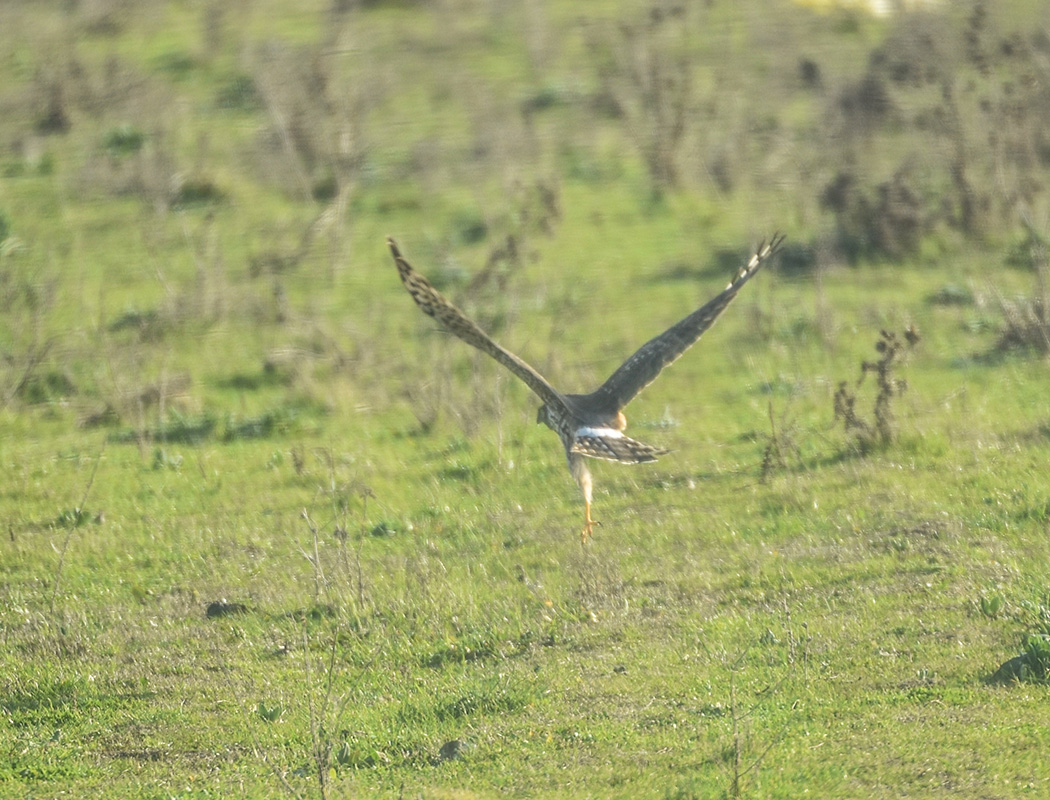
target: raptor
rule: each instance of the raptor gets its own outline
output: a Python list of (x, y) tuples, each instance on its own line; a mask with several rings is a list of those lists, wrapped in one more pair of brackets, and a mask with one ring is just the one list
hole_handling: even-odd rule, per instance
[(679, 358), (710, 327), (743, 287), (782, 244), (784, 237), (778, 234), (759, 247), (724, 290), (708, 302), (662, 333), (648, 341), (616, 369), (602, 385), (588, 394), (569, 394), (557, 390), (533, 367), (495, 342), (473, 321), (448, 300), (404, 258), (393, 239), (386, 239), (405, 288), (422, 311), (435, 319), (460, 339), (490, 356), (522, 380), (542, 401), (536, 419), (558, 434), (564, 447), (570, 471), (582, 492), (585, 505), (585, 516), (581, 539), (586, 543), (597, 523), (591, 516), (593, 482), (585, 459), (597, 458), (628, 464), (651, 462), (669, 451), (634, 440), (623, 433), (627, 423), (623, 409), (669, 365)]

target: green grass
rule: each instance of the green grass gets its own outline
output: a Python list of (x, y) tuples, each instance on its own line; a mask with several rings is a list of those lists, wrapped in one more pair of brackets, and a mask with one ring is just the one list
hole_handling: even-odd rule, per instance
[[(603, 797), (1043, 797), (1049, 784), (1050, 707), (1041, 636), (1050, 635), (1050, 424), (1045, 353), (999, 348), (1004, 298), (1040, 296), (1039, 276), (1016, 253), (1038, 255), (1040, 191), (1030, 190), (1035, 238), (1009, 216), (979, 235), (957, 230), (944, 207), (905, 260), (874, 254), (849, 267), (833, 252), (838, 220), (818, 199), (842, 167), (842, 142), (821, 132), (840, 111), (836, 92), (865, 72), (870, 50), (901, 30), (845, 12), (824, 17), (775, 4), (715, 5), (693, 24), (696, 91), (677, 187), (653, 184), (629, 114), (610, 111), (610, 96), (631, 99), (617, 23), (640, 24), (646, 8), (509, 7), (373, 3), (344, 14), (272, 1), (223, 10), (176, 3), (106, 17), (108, 4), (59, 12), (28, 2), (1, 11), (1, 102), (0, 209), (8, 238), (0, 254), (0, 797)], [(592, 388), (639, 345), (716, 293), (748, 249), (778, 229), (819, 267), (761, 273), (706, 338), (628, 408), (629, 433), (673, 452), (638, 468), (595, 463), (595, 540), (580, 546), (581, 500), (527, 389), (420, 315), (398, 281), (383, 240), (393, 234), (410, 260), (567, 392)], [(894, 369), (908, 387), (892, 400), (894, 442), (864, 446), (833, 417), (833, 396), (848, 381), (863, 419), (873, 417), (874, 375), (857, 384), (881, 331), (915, 325), (922, 339)], [(874, 191), (902, 162), (922, 161), (932, 192), (950, 185), (912, 111), (940, 91), (901, 91), (902, 115), (871, 136), (858, 180)], [(70, 129), (44, 135), (37, 127), (47, 82), (37, 67), (57, 53)], [(327, 229), (314, 191), (336, 176), (352, 187)], [(801, 55), (818, 59), (828, 84), (818, 94), (793, 79)], [(1030, 18), (1035, 5), (1017, 0), (996, 13), (1003, 37)], [(509, 235), (521, 257), (496, 262), (490, 284), (470, 284)], [(1025, 652), (1025, 680), (991, 681), (1001, 664)], [(733, 188), (722, 188), (708, 170), (722, 154)], [(302, 125), (282, 140), (275, 111)], [(194, 197), (173, 190), (175, 177), (194, 181)], [(781, 459), (762, 468), (773, 435)]]

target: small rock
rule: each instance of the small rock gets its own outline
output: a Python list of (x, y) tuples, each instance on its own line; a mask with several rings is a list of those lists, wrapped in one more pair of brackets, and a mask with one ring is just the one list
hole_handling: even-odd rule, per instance
[(432, 760), (432, 764), (437, 765), (449, 761), (458, 759), (462, 757), (466, 748), (466, 744), (462, 740), (454, 739), (445, 743), (440, 749), (437, 757)]
[(1026, 660), (1024, 656), (1017, 656), (1003, 663), (994, 674), (987, 679), (987, 683), (994, 683), (1005, 684), (1020, 680), (1022, 676)]
[(229, 603), (224, 600), (212, 602), (206, 607), (206, 618), (216, 618), (233, 615), (247, 613), (249, 609), (247, 606), (241, 603)]

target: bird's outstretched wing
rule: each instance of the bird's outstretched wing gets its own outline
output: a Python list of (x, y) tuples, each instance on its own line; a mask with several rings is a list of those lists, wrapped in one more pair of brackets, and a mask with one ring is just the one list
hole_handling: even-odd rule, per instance
[(680, 357), (712, 324), (733, 299), (742, 287), (780, 246), (784, 240), (784, 235), (777, 234), (767, 243), (763, 243), (729, 285), (717, 296), (663, 333), (647, 342), (615, 371), (602, 386), (589, 396), (604, 407), (620, 410), (657, 377), (662, 370)]
[(516, 375), (536, 393), (544, 403), (565, 407), (566, 400), (536, 370), (517, 356), (503, 348), (494, 341), (476, 324), (450, 302), (422, 275), (415, 270), (403, 257), (393, 239), (388, 237), (387, 241), (402, 281), (410, 295), (423, 312), (437, 320), (452, 333), (463, 341), (489, 355)]

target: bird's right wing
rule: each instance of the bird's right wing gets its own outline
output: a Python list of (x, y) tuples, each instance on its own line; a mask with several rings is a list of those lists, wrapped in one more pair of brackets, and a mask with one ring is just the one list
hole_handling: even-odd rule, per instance
[(782, 244), (785, 236), (777, 234), (767, 243), (762, 244), (733, 280), (720, 294), (663, 333), (650, 340), (625, 361), (591, 397), (609, 408), (621, 409), (660, 374), (662, 370), (680, 357), (714, 322), (730, 303), (742, 287)]
[(546, 403), (564, 407), (566, 400), (535, 369), (517, 356), (503, 348), (494, 341), (476, 324), (450, 302), (422, 275), (415, 270), (403, 257), (393, 239), (388, 236), (387, 241), (402, 281), (409, 294), (424, 313), (434, 318), (461, 340), (489, 355), (516, 375)]

